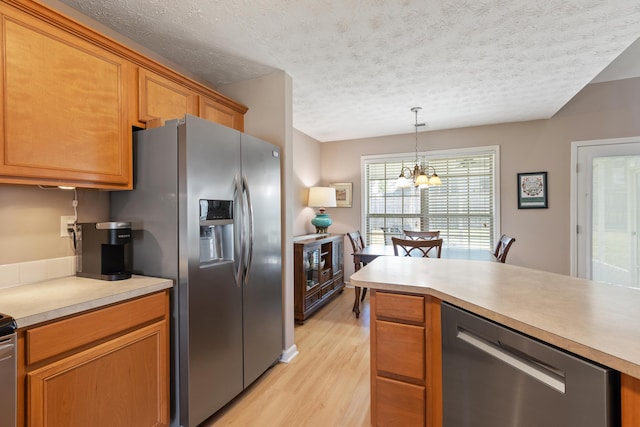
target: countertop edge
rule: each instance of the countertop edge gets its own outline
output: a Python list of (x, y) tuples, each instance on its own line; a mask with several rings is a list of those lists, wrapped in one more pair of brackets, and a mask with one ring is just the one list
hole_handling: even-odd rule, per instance
[[(2, 300), (0, 311), (14, 317), (18, 329), (22, 329), (61, 318), (162, 291), (173, 287), (173, 281), (169, 279), (135, 275), (130, 279), (119, 281), (109, 282), (95, 279), (79, 278), (73, 276), (3, 289), (0, 293)], [(54, 298), (47, 294), (55, 294)], [(67, 297), (64, 292), (70, 293)], [(30, 302), (25, 305), (25, 300)]]

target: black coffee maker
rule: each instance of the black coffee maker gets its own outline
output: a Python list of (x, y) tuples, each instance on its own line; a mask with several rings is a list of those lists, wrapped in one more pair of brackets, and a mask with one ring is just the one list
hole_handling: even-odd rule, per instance
[(77, 276), (86, 277), (110, 281), (127, 279), (131, 277), (132, 265), (132, 234), (130, 222), (100, 222), (98, 223), (79, 223), (77, 233)]

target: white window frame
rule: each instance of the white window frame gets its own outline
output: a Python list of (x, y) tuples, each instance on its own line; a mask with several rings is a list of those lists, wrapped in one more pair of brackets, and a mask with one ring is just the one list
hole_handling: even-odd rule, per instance
[[(494, 171), (493, 182), (494, 190), (493, 213), (494, 223), (493, 242), (497, 242), (501, 235), (500, 200), (500, 145), (491, 145), (489, 146), (482, 146), (441, 150), (423, 151), (418, 153), (418, 158), (423, 162), (427, 163), (431, 159), (447, 158), (458, 156), (469, 156), (487, 154), (494, 154)], [(372, 155), (365, 155), (361, 156), (361, 212), (360, 229), (363, 234), (363, 238), (368, 239), (366, 228), (366, 215), (368, 208), (366, 176), (366, 166), (367, 162), (382, 159), (393, 161), (395, 159), (415, 159), (415, 152), (407, 153), (395, 153)], [(421, 191), (430, 191), (427, 189)]]

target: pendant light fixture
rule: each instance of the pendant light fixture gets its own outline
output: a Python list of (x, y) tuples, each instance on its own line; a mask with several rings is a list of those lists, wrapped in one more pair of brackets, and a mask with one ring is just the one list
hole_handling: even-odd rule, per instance
[(433, 174), (429, 176), (424, 170), (418, 159), (418, 127), (425, 126), (425, 123), (418, 123), (418, 112), (423, 108), (419, 107), (414, 107), (410, 110), (415, 113), (415, 163), (413, 170), (406, 166), (402, 168), (396, 184), (396, 188), (407, 188), (412, 185), (420, 189), (428, 188), (431, 186), (436, 186), (441, 185), (441, 181), (432, 165), (427, 167), (433, 169)]

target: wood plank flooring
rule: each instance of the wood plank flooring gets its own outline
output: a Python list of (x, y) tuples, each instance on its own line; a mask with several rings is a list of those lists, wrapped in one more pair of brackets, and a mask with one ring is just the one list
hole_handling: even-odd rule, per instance
[(368, 294), (362, 307), (359, 320), (351, 311), (354, 295), (354, 288), (347, 288), (339, 296), (308, 319), (304, 324), (295, 326), (295, 340), (299, 353), (289, 364), (279, 363), (264, 374), (249, 389), (212, 417), (203, 423), (202, 427), (242, 426), (271, 427), (289, 426), (304, 427), (359, 427), (370, 426), (369, 305)]

